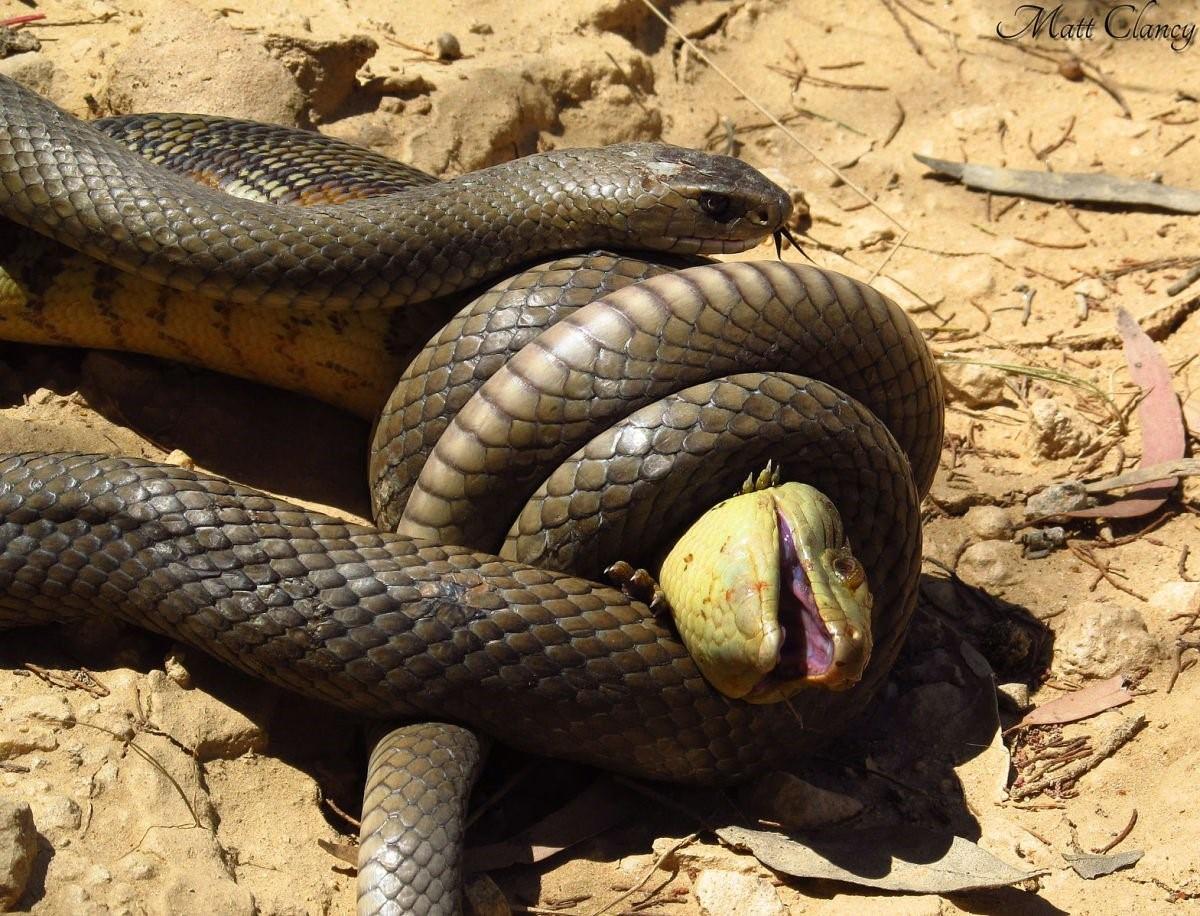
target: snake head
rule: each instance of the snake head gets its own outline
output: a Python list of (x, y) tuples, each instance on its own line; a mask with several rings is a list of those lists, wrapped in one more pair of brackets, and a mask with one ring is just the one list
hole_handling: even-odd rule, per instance
[(622, 160), (624, 169), (632, 165), (637, 176), (633, 185), (614, 184), (617, 197), (627, 190), (633, 198), (633, 208), (627, 208), (627, 225), (641, 247), (649, 247), (682, 253), (732, 253), (750, 249), (779, 230), (793, 211), (791, 199), (783, 189), (740, 159), (657, 143), (626, 143), (607, 147), (607, 151)]
[(836, 507), (821, 492), (803, 484), (787, 483), (732, 497), (709, 510), (677, 541), (661, 568), (660, 582), (685, 645), (708, 681), (723, 694), (756, 703), (780, 702), (807, 686), (841, 691), (855, 685), (861, 678), (870, 656), (872, 598), (864, 570), (849, 548)]

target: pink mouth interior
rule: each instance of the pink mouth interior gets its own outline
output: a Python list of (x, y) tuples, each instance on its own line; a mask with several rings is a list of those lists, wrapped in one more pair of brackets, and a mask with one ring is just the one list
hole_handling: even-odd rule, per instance
[(785, 519), (778, 515), (781, 545), (779, 603), (779, 623), (785, 634), (779, 662), (773, 674), (781, 680), (793, 680), (808, 677), (817, 677), (827, 674), (833, 666), (834, 647), (832, 638), (818, 612), (809, 580), (798, 556), (793, 535)]

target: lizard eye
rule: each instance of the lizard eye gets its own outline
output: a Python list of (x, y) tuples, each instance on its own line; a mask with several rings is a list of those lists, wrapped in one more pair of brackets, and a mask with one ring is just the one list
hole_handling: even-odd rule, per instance
[(865, 578), (865, 571), (860, 563), (852, 557), (846, 556), (839, 556), (832, 562), (833, 570), (848, 588), (853, 589), (861, 585)]

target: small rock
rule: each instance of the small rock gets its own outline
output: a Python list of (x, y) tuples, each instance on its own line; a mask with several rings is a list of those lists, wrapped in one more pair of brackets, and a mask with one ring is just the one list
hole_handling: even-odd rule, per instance
[(967, 133), (975, 133), (992, 134), (1002, 130), (1005, 122), (1005, 113), (1003, 109), (993, 104), (980, 104), (956, 109), (949, 112), (948, 117), (949, 123), (958, 130)]
[(270, 55), (260, 41), (180, 0), (164, 0), (151, 6), (152, 11), (112, 65), (104, 100), (111, 111), (215, 111), (227, 116), (293, 126), (301, 125), (307, 105), (305, 97), (292, 75), (280, 61)]
[(1067, 458), (1078, 454), (1098, 439), (1103, 434), (1097, 425), (1074, 409), (1052, 398), (1039, 398), (1030, 404), (1030, 423), (1028, 428), (1031, 444), (1035, 453), (1044, 458), (1052, 459)]
[(37, 835), (31, 809), (28, 803), (0, 796), (0, 911), (7, 911), (14, 908), (23, 894), (35, 860), (37, 849)]
[(317, 40), (282, 34), (272, 34), (265, 37), (263, 45), (293, 76), (308, 102), (310, 116), (314, 122), (321, 122), (332, 117), (358, 87), (357, 72), (378, 52), (378, 43), (367, 35), (358, 35), (332, 40)]
[(1192, 582), (1177, 580), (1162, 585), (1150, 595), (1149, 602), (1151, 607), (1161, 612), (1160, 617), (1164, 620), (1175, 615), (1190, 614), (1200, 612), (1200, 582)]
[(1055, 666), (1063, 675), (1099, 679), (1149, 668), (1164, 656), (1163, 648), (1151, 635), (1141, 614), (1133, 608), (1097, 602), (1087, 602), (1070, 610), (1057, 634), (1054, 648)]
[(788, 916), (788, 909), (781, 901), (775, 888), (768, 880), (739, 873), (712, 869), (707, 869), (699, 873), (693, 883), (693, 892), (702, 916), (780, 916)]
[(847, 229), (846, 243), (850, 248), (865, 249), (878, 245), (895, 238), (895, 229), (884, 217), (875, 215), (870, 215), (856, 221)]
[(445, 32), (437, 36), (435, 43), (437, 56), (439, 60), (448, 61), (457, 60), (462, 58), (463, 54), (459, 40), (453, 33)]
[(1032, 704), (1029, 687), (1025, 683), (1016, 682), (998, 684), (996, 689), (999, 696), (1010, 708), (1017, 712), (1023, 712), (1031, 708)]
[(864, 807), (857, 799), (818, 787), (792, 774), (775, 771), (743, 788), (739, 793), (739, 799), (752, 814), (766, 820), (774, 821), (791, 830), (814, 829), (847, 820), (860, 814)]
[(0, 60), (0, 73), (44, 96), (54, 99), (56, 86), (62, 82), (62, 75), (51, 59), (42, 52), (31, 52)]
[(17, 702), (6, 708), (5, 713), (9, 721), (18, 722), (31, 720), (64, 727), (74, 726), (76, 720), (73, 710), (65, 697), (59, 694), (47, 693), (28, 698)]
[(193, 751), (200, 761), (235, 758), (247, 752), (264, 750), (268, 742), (262, 727), (242, 712), (203, 692), (186, 690), (162, 671), (151, 671), (147, 678), (150, 686), (149, 711), (154, 723)]
[(192, 685), (192, 676), (185, 664), (183, 651), (174, 648), (164, 659), (163, 667), (167, 677), (184, 689), (189, 689)]
[(1021, 548), (1010, 541), (986, 540), (971, 545), (964, 551), (959, 560), (956, 571), (961, 579), (971, 585), (980, 586), (996, 586), (1010, 584), (1018, 579), (1022, 566)]
[(1081, 483), (1065, 483), (1053, 484), (1026, 499), (1025, 514), (1028, 519), (1048, 517), (1088, 507), (1093, 503)]
[(404, 100), (410, 100), (422, 96), (426, 96), (437, 88), (421, 75), (413, 73), (402, 73), (374, 77), (366, 81), (361, 88), (364, 93), (394, 97)]
[(959, 363), (944, 363), (940, 368), (945, 387), (946, 397), (949, 402), (977, 409), (1000, 405), (1009, 401), (1005, 375), (1001, 370), (987, 366)]
[(64, 795), (50, 792), (33, 795), (29, 798), (30, 805), (36, 815), (35, 819), (40, 833), (46, 837), (52, 844), (57, 845), (77, 832), (82, 823), (82, 810), (74, 800)]
[(164, 463), (169, 464), (189, 470), (194, 470), (196, 466), (195, 461), (188, 453), (181, 449), (174, 449), (163, 459)]
[(0, 760), (16, 757), (35, 751), (54, 751), (58, 746), (57, 738), (51, 730), (40, 727), (32, 727), (27, 724), (20, 726), (5, 724), (0, 726)]
[(1075, 284), (1073, 291), (1085, 295), (1088, 299), (1099, 302), (1105, 300), (1109, 295), (1109, 291), (1101, 280), (1094, 278), (1088, 278)]
[(1011, 538), (1013, 530), (1013, 526), (1006, 509), (998, 506), (977, 506), (969, 509), (965, 515), (966, 523), (973, 533), (984, 540), (1007, 540)]
[(473, 34), (484, 35), (491, 35), (494, 31), (491, 25), (486, 22), (471, 22), (468, 30)]
[(0, 26), (0, 59), (8, 58), (22, 53), (33, 52), (40, 50), (42, 44), (32, 32)]

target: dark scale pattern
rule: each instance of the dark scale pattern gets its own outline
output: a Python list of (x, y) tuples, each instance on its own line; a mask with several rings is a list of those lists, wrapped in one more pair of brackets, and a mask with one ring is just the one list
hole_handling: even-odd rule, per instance
[(645, 608), (612, 589), (580, 578), (520, 565), (461, 548), (428, 544), (321, 516), (207, 475), (141, 460), (69, 454), (0, 457), (0, 627), (44, 623), (92, 612), (107, 613), (194, 645), (253, 675), (363, 715), (384, 718), (451, 717), (524, 749), (574, 759), (634, 775), (698, 783), (724, 782), (783, 761), (811, 744), (813, 736), (799, 731), (786, 708), (746, 706), (719, 696), (704, 683), (682, 646)]
[(184, 114), (138, 114), (94, 120), (89, 124), (158, 165), (243, 199), (306, 205), (322, 202), (336, 203), (351, 199), (399, 192), (415, 185), (434, 184), (438, 179), (411, 166), (342, 141), (311, 132), (231, 118)]
[[(382, 500), (396, 506), (419, 473), (421, 485), (407, 509), (417, 529), (438, 534), (436, 543), (345, 524), (205, 475), (142, 461), (70, 454), (0, 456), (0, 628), (105, 612), (180, 639), (266, 680), (367, 716), (456, 721), (520, 747), (643, 777), (717, 785), (789, 763), (849, 721), (870, 697), (894, 657), (914, 603), (920, 543), (916, 499), (931, 477), (941, 436), (941, 387), (929, 353), (908, 318), (878, 293), (835, 274), (784, 265), (725, 265), (654, 278), (655, 265), (605, 255), (564, 261), (511, 280), (462, 313), (419, 359), (383, 424), (373, 474), (390, 465), (408, 475)], [(363, 153), (337, 187), (319, 184), (336, 143), (240, 122), (160, 116), (105, 125), (143, 153), (250, 200), (191, 185), (0, 77), (0, 213), (111, 264), (175, 286), (241, 302), (346, 308), (412, 304), (544, 252), (606, 244), (684, 251), (739, 249), (777, 224), (789, 205), (776, 187), (732, 161), (650, 144), (552, 153), (445, 182), (387, 192), (412, 177)], [(669, 534), (766, 460), (784, 455), (784, 468), (831, 494), (869, 571), (877, 600), (876, 654), (861, 687), (848, 693), (805, 692), (789, 707), (738, 704), (711, 691), (675, 638), (643, 606), (584, 578), (444, 545), (452, 534), (477, 547), (500, 544), (504, 523), (532, 493), (508, 544), (521, 555), (593, 571), (604, 552)], [(393, 733), (375, 753), (365, 809), (360, 904), (362, 912), (455, 911), (463, 799), (479, 754), (471, 731), (426, 723)], [(734, 227), (698, 222), (695, 201), (706, 188), (726, 192), (744, 210)], [(310, 172), (300, 158), (254, 149), (259, 142), (310, 148)], [(383, 195), (305, 210), (313, 194)], [(548, 458), (566, 464), (541, 486), (531, 466)], [(172, 143), (185, 135), (204, 150), (177, 158)], [(448, 430), (435, 446), (419, 423)], [(539, 328), (577, 307), (575, 314), (542, 334)]]
[[(616, 292), (579, 310), (539, 336), (485, 381), (444, 430), (421, 469), (398, 530), (416, 535), (497, 550), (501, 542), (489, 520), (514, 517), (550, 469), (588, 441), (595, 430), (682, 387), (745, 371), (784, 371), (817, 378), (856, 398), (883, 421), (910, 458), (918, 489), (924, 493), (933, 477), (942, 438), (941, 386), (937, 370), (918, 330), (900, 308), (866, 286), (834, 273), (794, 265), (768, 262), (709, 265), (655, 277)], [(692, 431), (693, 443), (705, 441), (705, 433)]]
[[(471, 302), (443, 326), (407, 369), (385, 405), (375, 429), (371, 454), (370, 479), (374, 517), (382, 530), (395, 530), (422, 467), (445, 428), (484, 382), (505, 365), (512, 356), (544, 330), (580, 308), (613, 291), (669, 271), (699, 263), (694, 259), (651, 263), (638, 258), (598, 252), (591, 255), (566, 258), (535, 267), (498, 284)], [(512, 439), (519, 440), (525, 430), (511, 430)]]
[[(330, 309), (361, 309), (400, 306), (465, 289), (516, 265), (561, 252), (610, 245), (686, 253), (740, 251), (757, 244), (786, 218), (792, 206), (785, 192), (740, 161), (657, 144), (622, 144), (598, 150), (555, 150), (444, 181), (342, 203), (307, 207), (237, 198), (200, 185), (146, 159), (11, 80), (0, 75), (0, 215), (114, 266), (177, 289), (239, 303)], [(699, 196), (712, 189), (731, 196), (740, 215), (724, 222), (713, 221), (700, 209)], [(637, 208), (638, 200), (653, 196), (654, 207)]]
[(474, 783), (483, 759), (479, 739), (467, 729), (436, 723), (425, 723), (396, 729), (380, 741), (373, 752), (367, 773), (359, 849), (359, 916), (457, 916), (461, 911), (461, 868), (460, 858), (468, 788)]

